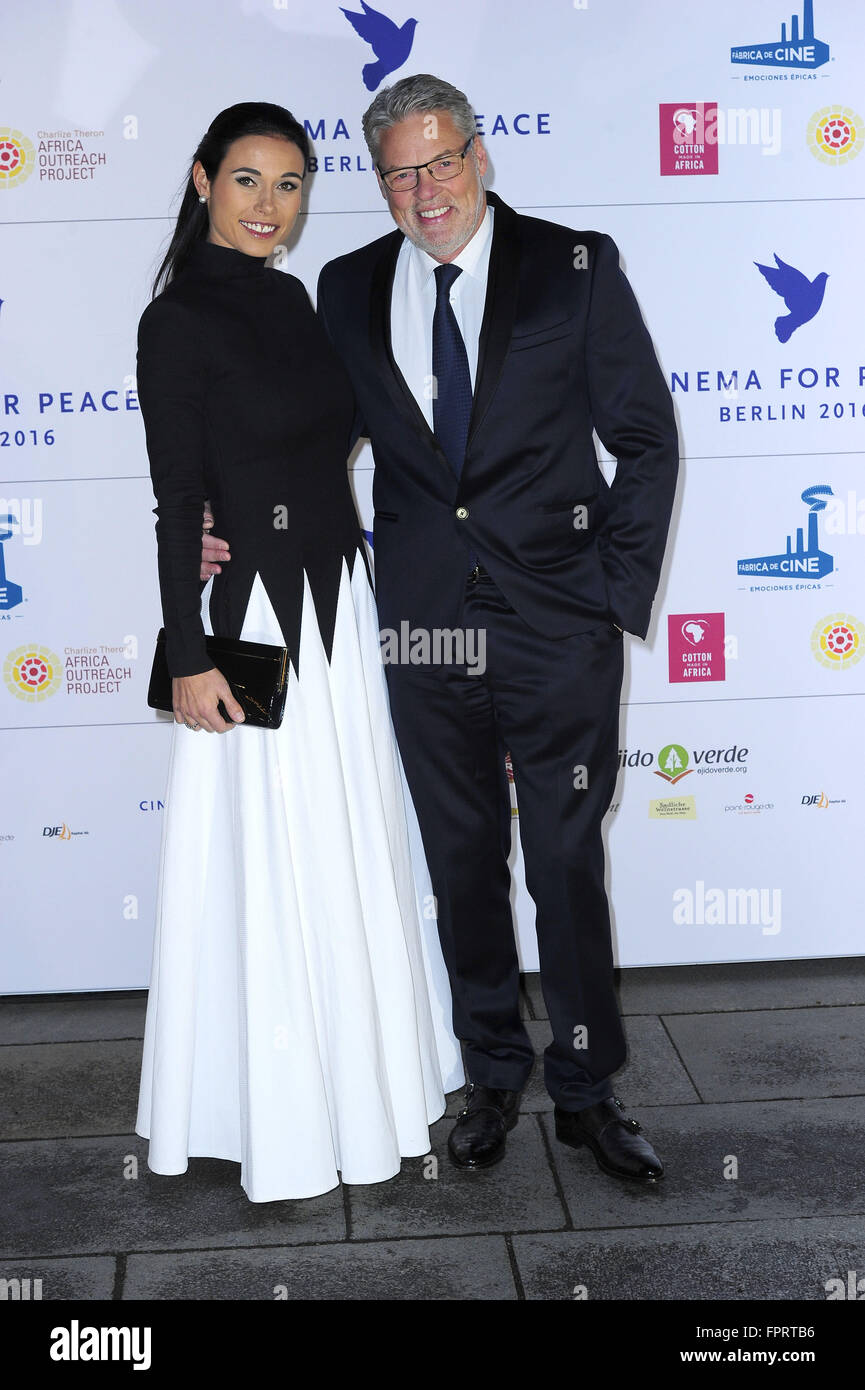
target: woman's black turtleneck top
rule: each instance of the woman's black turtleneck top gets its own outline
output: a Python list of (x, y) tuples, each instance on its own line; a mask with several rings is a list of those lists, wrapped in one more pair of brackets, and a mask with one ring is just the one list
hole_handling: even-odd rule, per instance
[(214, 579), (208, 614), (216, 636), (239, 637), (255, 573), (259, 574), (278, 618), (296, 671), (305, 573), (309, 582), (325, 650), (331, 654), (338, 593), (344, 557), (350, 573), (364, 546), (348, 481), (347, 460), (354, 410), (353, 391), (299, 280), (233, 248), (197, 242), (183, 270), (144, 311), (138, 329), (137, 380), (154, 491), (159, 574), (169, 671), (176, 677), (210, 670), (201, 615), (200, 567), (203, 501), (209, 498), (214, 516), (214, 533), (228, 540), (232, 557)]

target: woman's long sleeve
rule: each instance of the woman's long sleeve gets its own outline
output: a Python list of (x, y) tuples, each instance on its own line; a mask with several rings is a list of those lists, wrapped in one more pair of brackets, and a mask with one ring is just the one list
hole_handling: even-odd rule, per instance
[(199, 326), (186, 308), (163, 297), (148, 306), (139, 322), (137, 368), (139, 402), (144, 422), (152, 482), (156, 500), (158, 564), (168, 667), (172, 677), (193, 675), (214, 667), (207, 652), (200, 608), (202, 587), (200, 577), (203, 504), (208, 492), (206, 481), (205, 351)]

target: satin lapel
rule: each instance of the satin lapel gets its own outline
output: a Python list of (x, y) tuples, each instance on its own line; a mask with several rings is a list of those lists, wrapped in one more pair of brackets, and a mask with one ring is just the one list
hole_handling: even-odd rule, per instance
[(391, 299), (396, 263), (403, 240), (402, 234), (396, 232), (376, 266), (372, 277), (370, 295), (370, 322), (369, 335), (372, 352), (379, 378), (397, 410), (406, 413), (415, 429), (441, 462), (451, 480), (455, 477), (450, 465), (393, 356), (391, 344)]
[(403, 237), (396, 231), (391, 237), (373, 272), (370, 294), (370, 309), (369, 340), (378, 375), (396, 407), (401, 408), (405, 405), (402, 391), (397, 380), (397, 370), (392, 357), (390, 342), (390, 317), (392, 288), (396, 263)]
[(484, 313), (479, 340), (478, 366), (468, 440), (469, 446), (482, 421), (496, 389), (510, 344), (516, 309), (520, 253), (517, 215), (496, 195), (491, 193), (486, 196), (494, 210), (493, 235), (489, 261), (488, 279)]

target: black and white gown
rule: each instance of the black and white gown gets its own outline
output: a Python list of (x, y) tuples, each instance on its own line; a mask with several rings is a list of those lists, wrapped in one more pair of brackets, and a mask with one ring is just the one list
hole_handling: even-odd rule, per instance
[[(239, 1161), (241, 1185), (252, 1202), (311, 1197), (344, 1183), (378, 1183), (398, 1173), (401, 1158), (429, 1151), (428, 1129), (463, 1078), (428, 879), (391, 724), (367, 555), (347, 479), (346, 458), (354, 408), (351, 388), (298, 280), (232, 248), (199, 242), (184, 270), (145, 311), (139, 327), (138, 386), (156, 499), (159, 574), (170, 671), (179, 677), (209, 669), (204, 633), (288, 645), (291, 662), (285, 717), (278, 732), (241, 727), (220, 736), (173, 725), (159, 876), (156, 930), (136, 1128), (149, 1142), (148, 1165), (157, 1174), (183, 1173), (190, 1155)], [(199, 571), (202, 500), (210, 498), (217, 533), (229, 539), (232, 558), (202, 592)]]

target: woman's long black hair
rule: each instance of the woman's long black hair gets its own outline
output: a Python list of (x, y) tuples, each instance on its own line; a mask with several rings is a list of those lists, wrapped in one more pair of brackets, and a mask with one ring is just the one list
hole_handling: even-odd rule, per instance
[(275, 104), (260, 102), (237, 103), (221, 112), (214, 119), (193, 155), (177, 220), (170, 244), (154, 281), (152, 297), (156, 296), (183, 268), (194, 245), (208, 236), (209, 224), (207, 204), (200, 202), (192, 177), (192, 167), (200, 160), (210, 182), (215, 178), (230, 145), (236, 140), (252, 135), (263, 135), (283, 138), (295, 144), (303, 156), (305, 173), (310, 154), (310, 144), (305, 129), (287, 109)]

